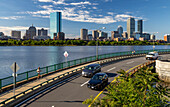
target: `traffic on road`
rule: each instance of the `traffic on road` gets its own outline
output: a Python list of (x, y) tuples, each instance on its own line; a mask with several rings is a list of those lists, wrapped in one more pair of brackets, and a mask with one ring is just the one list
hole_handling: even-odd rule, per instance
[[(41, 106), (42, 107), (53, 107), (51, 106), (58, 107), (87, 107), (87, 105), (83, 105), (82, 102), (91, 96), (96, 96), (100, 93), (100, 89), (104, 88), (104, 87), (116, 78), (119, 74), (117, 74), (117, 70), (118, 71), (121, 69), (125, 70), (125, 71), (133, 67), (143, 63), (148, 62), (145, 57), (136, 57), (138, 58), (133, 58), (124, 60), (120, 60), (112, 62), (106, 65), (94, 65), (100, 68), (101, 66), (101, 73), (99, 69), (99, 71), (93, 73), (93, 76), (87, 77), (82, 74), (84, 71), (78, 75), (67, 80), (62, 82), (62, 84), (57, 85), (53, 87), (47, 91), (42, 93), (28, 101), (22, 105), (18, 105), (20, 106), (37, 107)], [(102, 94), (98, 97), (102, 97), (105, 95), (103, 94)], [(86, 68), (89, 69), (91, 65), (90, 65)]]

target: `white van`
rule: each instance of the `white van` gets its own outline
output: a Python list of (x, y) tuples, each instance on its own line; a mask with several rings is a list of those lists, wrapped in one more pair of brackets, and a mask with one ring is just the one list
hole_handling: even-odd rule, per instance
[(158, 52), (154, 51), (155, 52), (149, 52), (146, 56), (146, 60), (149, 59), (154, 59), (154, 60), (158, 58)]

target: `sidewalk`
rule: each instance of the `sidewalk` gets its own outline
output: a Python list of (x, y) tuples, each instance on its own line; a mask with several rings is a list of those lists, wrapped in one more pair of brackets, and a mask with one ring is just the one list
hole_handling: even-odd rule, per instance
[[(26, 90), (31, 88), (35, 86), (48, 80), (58, 76), (67, 72), (74, 70), (78, 68), (80, 68), (87, 65), (99, 62), (97, 61), (95, 62), (94, 62), (82, 65), (75, 67), (65, 70), (64, 70), (60, 72), (55, 73), (51, 75), (47, 76), (44, 77), (28, 83), (20, 86), (15, 89), (15, 95), (16, 95), (24, 91), (26, 91)], [(13, 90), (9, 90), (11, 91), (8, 91), (0, 95), (0, 102), (4, 101), (5, 100), (14, 96)]]
[[(15, 89), (15, 95), (16, 95), (29, 89), (42, 83), (48, 81), (48, 80), (63, 74), (74, 70), (88, 65), (90, 64), (99, 63), (99, 64), (104, 63), (111, 62), (117, 60), (123, 59), (136, 57), (141, 56), (143, 56), (143, 54), (139, 54), (141, 55), (134, 55), (126, 56), (122, 56), (106, 59), (105, 59), (98, 61), (93, 62), (85, 64), (75, 67), (69, 69), (54, 73), (51, 75), (46, 76), (37, 80), (35, 80), (33, 81), (20, 86)], [(5, 100), (10, 98), (14, 96), (13, 90), (9, 90), (11, 91), (8, 91), (0, 95), (0, 102), (6, 101)]]

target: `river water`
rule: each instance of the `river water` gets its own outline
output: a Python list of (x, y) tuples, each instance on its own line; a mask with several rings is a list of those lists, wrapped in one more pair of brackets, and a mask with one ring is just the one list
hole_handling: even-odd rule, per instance
[[(19, 66), (20, 67), (19, 71), (16, 72), (19, 73), (25, 72), (29, 70), (36, 69), (39, 67), (42, 67), (55, 64), (60, 63), (65, 61), (64, 52), (67, 51), (69, 55), (67, 59), (68, 60), (72, 60), (90, 56), (95, 56), (96, 54), (96, 47), (94, 46), (0, 46), (0, 78), (2, 78), (13, 75), (12, 74), (12, 69), (11, 71), (10, 67), (15, 61)], [(136, 50), (134, 51), (141, 50), (146, 50), (153, 49), (152, 46), (99, 46), (99, 54), (103, 54), (110, 53), (127, 51), (131, 51)], [(159, 49), (170, 49), (170, 46), (157, 46), (154, 48)]]

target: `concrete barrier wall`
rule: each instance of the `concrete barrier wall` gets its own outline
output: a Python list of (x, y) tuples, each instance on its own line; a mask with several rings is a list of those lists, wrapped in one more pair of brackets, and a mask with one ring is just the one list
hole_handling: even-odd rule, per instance
[(166, 82), (170, 83), (170, 61), (160, 60), (156, 60), (156, 72), (159, 74), (159, 78), (165, 82)]

